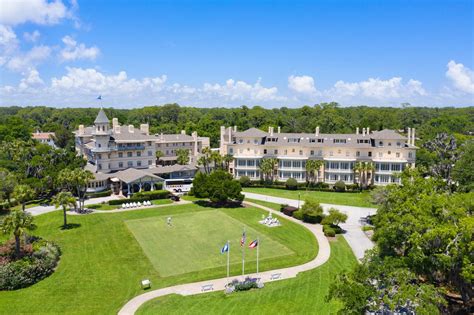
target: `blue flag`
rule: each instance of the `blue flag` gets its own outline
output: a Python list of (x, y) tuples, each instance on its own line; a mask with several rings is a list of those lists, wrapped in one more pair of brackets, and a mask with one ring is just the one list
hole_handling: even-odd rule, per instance
[(100, 94), (97, 98), (97, 100), (102, 100), (102, 96)]
[(229, 251), (229, 246), (228, 242), (222, 247), (221, 251), (221, 255), (222, 254)]

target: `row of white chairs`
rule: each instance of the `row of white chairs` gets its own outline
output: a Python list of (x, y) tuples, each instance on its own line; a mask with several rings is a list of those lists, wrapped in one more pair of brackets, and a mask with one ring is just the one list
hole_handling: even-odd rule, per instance
[(144, 201), (143, 203), (139, 202), (123, 203), (121, 206), (122, 209), (134, 208), (139, 207), (146, 206), (150, 206), (153, 204), (149, 201)]

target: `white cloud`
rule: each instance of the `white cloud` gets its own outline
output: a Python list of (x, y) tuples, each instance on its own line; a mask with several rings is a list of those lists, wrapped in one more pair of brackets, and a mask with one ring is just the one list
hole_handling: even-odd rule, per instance
[(304, 75), (302, 76), (297, 76), (291, 75), (288, 79), (288, 87), (289, 89), (298, 93), (307, 94), (309, 95), (318, 93), (315, 87), (315, 86), (313, 77)]
[(30, 70), (27, 76), (20, 80), (19, 89), (21, 90), (25, 90), (31, 87), (34, 87), (39, 86), (44, 84), (43, 80), (40, 78), (39, 73), (36, 69), (31, 69), (33, 70)]
[(359, 82), (352, 82), (337, 81), (331, 89), (325, 91), (325, 95), (334, 97), (335, 99), (353, 97), (359, 97), (378, 100), (399, 99), (403, 100), (404, 99), (415, 96), (423, 96), (427, 94), (423, 87), (421, 82), (416, 80), (411, 79), (406, 83), (403, 82), (402, 78), (398, 77), (394, 77), (387, 80), (383, 80), (376, 78), (369, 78), (368, 80)]
[(456, 63), (455, 61), (451, 60), (447, 65), (448, 69), (446, 75), (452, 82), (454, 86), (459, 90), (466, 93), (474, 93), (474, 73), (472, 70), (460, 63)]
[(40, 36), (40, 32), (37, 30), (34, 31), (30, 33), (29, 32), (25, 32), (23, 35), (23, 38), (28, 42), (36, 42)]
[(100, 49), (95, 46), (87, 47), (83, 44), (78, 44), (73, 38), (69, 36), (65, 36), (62, 40), (65, 45), (65, 48), (61, 50), (59, 56), (62, 61), (74, 61), (80, 59), (86, 59), (95, 60), (100, 53)]
[(46, 0), (1, 0), (0, 21), (1, 24), (12, 25), (16, 25), (28, 22), (45, 25), (58, 24), (63, 18), (71, 17), (71, 13), (61, 0), (48, 1)]
[(29, 51), (25, 53), (17, 53), (6, 62), (6, 65), (10, 70), (20, 72), (30, 70), (36, 67), (40, 63), (47, 59), (51, 54), (51, 47), (42, 45), (40, 46), (35, 46)]
[(6, 63), (9, 58), (18, 48), (18, 41), (17, 37), (15, 33), (11, 27), (0, 24), (0, 66)]
[(281, 100), (281, 98), (278, 94), (278, 89), (275, 87), (268, 88), (261, 85), (261, 80), (259, 79), (254, 85), (241, 81), (236, 81), (233, 79), (229, 79), (223, 84), (214, 83), (216, 84), (205, 83), (201, 91), (201, 92), (210, 96), (215, 96), (230, 101), (246, 101), (250, 100), (255, 101), (260, 101)]

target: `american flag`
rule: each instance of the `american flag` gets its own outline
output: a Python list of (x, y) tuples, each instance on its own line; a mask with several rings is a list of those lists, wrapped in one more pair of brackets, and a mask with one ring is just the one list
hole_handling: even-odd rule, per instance
[(246, 234), (245, 230), (244, 230), (242, 235), (240, 243), (241, 247), (245, 244), (246, 240)]
[(256, 240), (252, 241), (249, 245), (249, 248), (254, 248), (258, 246), (258, 240)]

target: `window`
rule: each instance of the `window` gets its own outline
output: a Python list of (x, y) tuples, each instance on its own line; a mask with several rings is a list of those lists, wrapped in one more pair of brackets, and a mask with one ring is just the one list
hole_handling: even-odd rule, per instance
[(263, 150), (264, 154), (267, 154), (267, 149), (265, 149)]
[(319, 150), (318, 153), (319, 156), (322, 156), (322, 150)]
[(127, 164), (128, 167), (132, 167), (133, 165), (133, 161), (128, 161)]
[(380, 157), (382, 157), (383, 153), (382, 155), (382, 152), (379, 152), (378, 155)]
[(389, 141), (388, 146), (391, 146), (391, 142), (390, 143)]
[(119, 162), (119, 164), (118, 162), (119, 168), (123, 168), (123, 162)]
[(153, 154), (153, 152), (152, 151), (148, 151), (148, 156), (152, 156)]
[(100, 142), (98, 145), (99, 149), (101, 146)]
[(391, 151), (388, 151), (388, 155), (391, 155)]
[(379, 141), (379, 147), (383, 147), (383, 141)]
[(311, 156), (315, 155), (314, 154), (314, 150), (311, 150), (310, 153)]
[(278, 154), (278, 150), (276, 148), (274, 151), (275, 156), (276, 155)]
[(132, 157), (132, 152), (127, 152), (127, 157)]
[(148, 164), (149, 166), (152, 165), (153, 161), (152, 160), (148, 160)]
[(99, 163), (98, 165), (98, 169), (101, 170), (102, 168), (102, 164)]
[(287, 150), (285, 148), (284, 153), (284, 155), (287, 155)]
[(142, 162), (141, 161), (137, 161), (137, 166), (140, 167), (142, 166)]
[(102, 159), (102, 158), (101, 154), (98, 154), (98, 159)]
[(239, 143), (242, 144), (243, 143), (243, 139), (239, 139)]
[(258, 140), (256, 138), (254, 141), (254, 144), (258, 145), (256, 144), (258, 144)]
[(229, 148), (229, 154), (233, 154), (233, 148)]
[(291, 168), (291, 161), (283, 161), (283, 167), (290, 168)]
[(341, 150), (337, 150), (339, 151), (336, 153), (341, 154)]
[(360, 151), (357, 151), (356, 154), (357, 157), (361, 156), (360, 155)]
[(111, 158), (111, 154), (109, 152), (108, 157), (109, 160)]
[(397, 159), (398, 158), (400, 157), (400, 153), (398, 151), (396, 154)]
[(139, 151), (137, 152), (136, 153), (137, 157), (140, 157), (141, 156), (141, 152)]
[(409, 152), (408, 155), (409, 158), (412, 158), (413, 156), (412, 152)]
[(303, 150), (299, 150), (299, 155), (303, 155)]
[(401, 143), (399, 142), (397, 142), (397, 147), (401, 147)]
[(368, 152), (368, 156), (371, 157), (372, 157), (372, 152)]
[(293, 147), (292, 152), (293, 153), (295, 153), (295, 149)]

